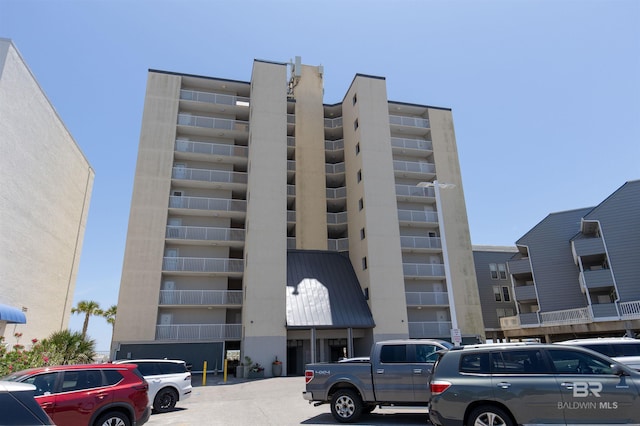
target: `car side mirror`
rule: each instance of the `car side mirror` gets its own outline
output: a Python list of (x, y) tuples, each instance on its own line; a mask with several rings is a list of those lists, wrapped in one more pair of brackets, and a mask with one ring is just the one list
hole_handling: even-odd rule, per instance
[(627, 374), (626, 373), (622, 367), (620, 365), (616, 364), (612, 364), (611, 366), (612, 370), (612, 374), (619, 376), (623, 376)]

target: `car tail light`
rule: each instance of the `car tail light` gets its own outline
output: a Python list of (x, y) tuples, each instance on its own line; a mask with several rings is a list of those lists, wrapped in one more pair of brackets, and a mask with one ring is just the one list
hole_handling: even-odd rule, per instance
[(438, 395), (442, 393), (448, 389), (452, 384), (447, 381), (437, 380), (431, 382), (430, 385), (431, 394), (434, 395)]
[(305, 384), (309, 383), (314, 377), (314, 370), (306, 370), (305, 373)]

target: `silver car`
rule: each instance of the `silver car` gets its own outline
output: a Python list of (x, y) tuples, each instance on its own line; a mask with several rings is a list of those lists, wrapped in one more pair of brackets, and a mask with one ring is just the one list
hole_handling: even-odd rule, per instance
[(437, 426), (465, 425), (470, 426), (504, 426), (549, 424), (572, 425), (599, 424), (603, 425), (626, 424), (640, 424), (640, 412), (637, 408), (640, 401), (640, 373), (605, 356), (590, 350), (579, 347), (553, 344), (496, 344), (468, 346), (452, 349), (441, 354), (434, 367), (429, 383), (432, 395), (429, 405), (429, 416), (432, 423)]

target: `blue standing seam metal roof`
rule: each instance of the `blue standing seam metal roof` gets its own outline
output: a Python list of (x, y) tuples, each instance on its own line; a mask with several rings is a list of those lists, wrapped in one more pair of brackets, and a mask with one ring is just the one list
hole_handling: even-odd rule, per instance
[(372, 328), (376, 326), (354, 270), (348, 257), (332, 251), (306, 250), (289, 250), (287, 254), (287, 276), (286, 315), (287, 329), (307, 329), (311, 328), (326, 329), (349, 328)]
[(18, 309), (4, 304), (0, 304), (0, 321), (4, 321), (8, 323), (25, 324), (26, 322), (26, 315), (22, 311)]

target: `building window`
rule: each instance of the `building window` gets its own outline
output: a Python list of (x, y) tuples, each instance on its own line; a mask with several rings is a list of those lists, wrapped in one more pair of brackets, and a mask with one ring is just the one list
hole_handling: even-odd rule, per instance
[(507, 279), (506, 266), (505, 264), (497, 264), (498, 268), (499, 278), (503, 280)]
[(365, 228), (361, 228), (360, 233), (361, 240), (364, 240), (366, 235), (365, 234)]
[(364, 257), (362, 259), (362, 269), (365, 270), (366, 270), (368, 266), (367, 263), (367, 259), (368, 258)]
[(489, 266), (491, 279), (498, 279), (498, 275), (497, 264), (493, 263), (492, 262)]
[(510, 296), (509, 287), (507, 286), (503, 286), (502, 289), (503, 301), (508, 302), (511, 300)]
[(357, 156), (360, 152), (360, 143), (359, 142), (357, 143), (356, 144), (355, 150)]
[(493, 286), (494, 299), (498, 302), (502, 301), (502, 295), (500, 286)]
[(360, 198), (358, 204), (359, 202), (359, 209), (360, 211), (363, 210), (364, 206), (364, 203), (362, 198)]
[(357, 181), (358, 183), (361, 182), (362, 178), (362, 171), (360, 170), (358, 170), (357, 175)]
[(359, 123), (357, 118), (354, 122), (354, 130), (357, 130), (359, 126)]
[(357, 94), (354, 94), (353, 98), (352, 99), (353, 104), (354, 106), (357, 102)]

